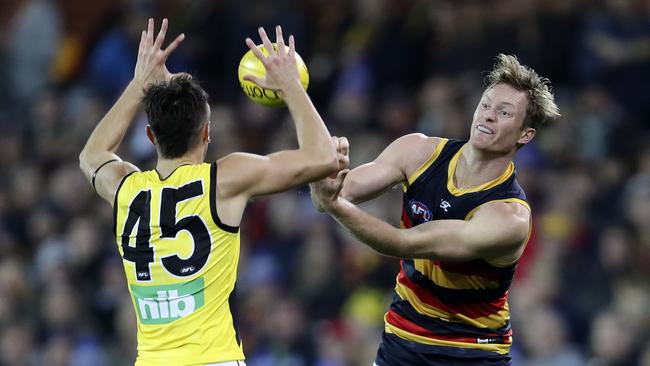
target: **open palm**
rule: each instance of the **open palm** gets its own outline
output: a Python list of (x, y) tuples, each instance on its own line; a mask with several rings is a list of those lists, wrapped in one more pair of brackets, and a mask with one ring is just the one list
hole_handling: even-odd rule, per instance
[(184, 39), (184, 34), (179, 35), (166, 49), (162, 50), (162, 45), (164, 41), (168, 27), (168, 19), (163, 19), (160, 30), (154, 42), (154, 21), (151, 17), (148, 22), (148, 29), (142, 31), (137, 60), (134, 72), (134, 79), (144, 85), (169, 80), (174, 74), (170, 73), (165, 64), (168, 57), (178, 46)]

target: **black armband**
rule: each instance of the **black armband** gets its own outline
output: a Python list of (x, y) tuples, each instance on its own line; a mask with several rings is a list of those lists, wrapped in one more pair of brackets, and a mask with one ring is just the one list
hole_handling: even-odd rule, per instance
[(92, 183), (93, 190), (96, 192), (96, 188), (95, 183), (96, 177), (100, 169), (104, 167), (106, 165), (112, 162), (119, 161), (119, 159), (111, 159), (101, 164), (94, 172), (91, 179)]

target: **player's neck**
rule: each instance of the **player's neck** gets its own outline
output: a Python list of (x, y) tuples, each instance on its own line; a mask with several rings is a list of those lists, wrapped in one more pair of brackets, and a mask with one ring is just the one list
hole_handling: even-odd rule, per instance
[(468, 188), (480, 185), (498, 178), (505, 172), (512, 160), (514, 153), (503, 155), (486, 154), (474, 148), (468, 143), (463, 150), (459, 158), (454, 176), (456, 184), (459, 188)]
[(159, 156), (156, 166), (156, 170), (162, 179), (167, 177), (176, 169), (180, 166), (185, 165), (190, 165), (199, 164), (204, 162), (205, 154), (202, 150), (197, 148), (179, 157), (171, 159), (164, 158)]

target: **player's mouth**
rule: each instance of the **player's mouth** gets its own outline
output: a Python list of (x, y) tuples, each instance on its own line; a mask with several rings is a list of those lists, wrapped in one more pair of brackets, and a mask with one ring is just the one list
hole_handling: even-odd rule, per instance
[(495, 134), (493, 133), (495, 132), (483, 125), (479, 124), (476, 126), (476, 130), (480, 131), (479, 132), (491, 135)]

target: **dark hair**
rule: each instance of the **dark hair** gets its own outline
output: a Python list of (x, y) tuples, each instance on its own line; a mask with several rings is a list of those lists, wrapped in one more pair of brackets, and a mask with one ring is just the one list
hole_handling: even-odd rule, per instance
[(171, 78), (173, 79), (148, 86), (144, 91), (143, 104), (152, 130), (155, 136), (161, 155), (165, 158), (176, 158), (182, 156), (199, 142), (201, 128), (208, 118), (206, 106), (208, 95), (201, 87), (198, 82), (189, 75), (184, 74)]
[(523, 127), (531, 127), (536, 129), (544, 125), (549, 121), (554, 120), (560, 117), (559, 109), (554, 100), (554, 96), (550, 87), (550, 81), (546, 78), (541, 77), (531, 68), (520, 64), (516, 57), (512, 55), (499, 54), (493, 69), (486, 78), (487, 89), (489, 89), (497, 84), (502, 83), (507, 84), (518, 90), (526, 92), (528, 99), (526, 115)]

